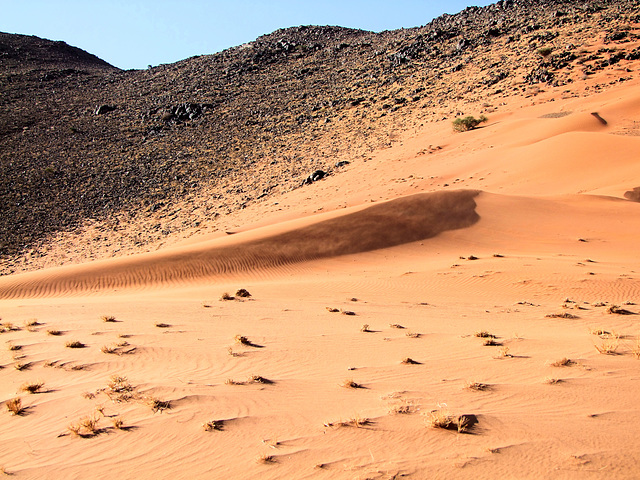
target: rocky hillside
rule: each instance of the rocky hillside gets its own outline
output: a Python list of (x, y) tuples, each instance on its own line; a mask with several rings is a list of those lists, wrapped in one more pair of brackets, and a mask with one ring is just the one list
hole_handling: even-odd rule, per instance
[[(106, 235), (96, 241), (108, 241), (112, 252), (119, 251), (124, 241), (139, 246), (194, 224), (193, 210), (211, 219), (283, 191), (301, 187), (303, 180), (315, 169), (337, 174), (336, 161), (357, 161), (371, 151), (391, 145), (397, 132), (428, 121), (443, 121), (464, 113), (491, 113), (509, 95), (533, 94), (546, 84), (563, 85), (603, 69), (620, 68), (639, 58), (637, 25), (640, 20), (640, 4), (636, 1), (504, 0), (484, 8), (471, 7), (458, 14), (441, 16), (423, 27), (378, 33), (335, 27), (304, 26), (280, 30), (239, 47), (141, 71), (120, 71), (80, 49), (34, 37), (0, 34), (0, 204), (0, 254), (5, 259), (4, 274), (25, 266), (23, 252), (43, 250), (54, 233), (74, 229), (88, 220), (103, 222), (108, 231), (117, 231), (121, 211), (130, 219), (147, 218), (155, 226), (140, 236), (114, 241)], [(190, 208), (177, 211), (174, 204), (187, 198)]]

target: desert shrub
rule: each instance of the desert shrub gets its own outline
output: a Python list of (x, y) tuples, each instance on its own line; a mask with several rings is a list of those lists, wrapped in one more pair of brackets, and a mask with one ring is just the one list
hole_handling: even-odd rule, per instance
[(453, 129), (458, 132), (463, 132), (471, 130), (477, 127), (481, 123), (487, 122), (488, 118), (482, 114), (478, 119), (472, 116), (457, 118), (453, 121)]

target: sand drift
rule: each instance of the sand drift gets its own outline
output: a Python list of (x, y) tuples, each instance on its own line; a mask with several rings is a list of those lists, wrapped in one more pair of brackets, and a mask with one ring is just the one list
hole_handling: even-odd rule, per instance
[(269, 234), (254, 231), (234, 235), (225, 241), (214, 240), (186, 248), (59, 268), (13, 276), (0, 279), (0, 299), (84, 294), (117, 289), (183, 285), (216, 276), (271, 268), (326, 258), (372, 251), (431, 238), (445, 231), (469, 227), (479, 220), (474, 199), (479, 193), (473, 190), (456, 191), (418, 194), (378, 204), (353, 212), (301, 226), (284, 227), (280, 232), (269, 230)]

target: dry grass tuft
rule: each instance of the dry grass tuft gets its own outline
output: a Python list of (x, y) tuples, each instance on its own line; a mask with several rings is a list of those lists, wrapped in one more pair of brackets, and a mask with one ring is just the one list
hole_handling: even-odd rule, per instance
[(421, 363), (417, 361), (416, 361), (409, 357), (405, 357), (401, 362), (403, 364), (409, 364), (416, 365)]
[(207, 422), (203, 424), (203, 429), (208, 432), (217, 431), (222, 431), (224, 427), (224, 421), (220, 420), (213, 420)]
[(492, 334), (485, 330), (481, 330), (483, 331), (478, 331), (474, 333), (474, 336), (480, 338), (484, 338), (493, 339), (497, 338), (496, 336)]
[(245, 383), (246, 382), (238, 381), (234, 380), (230, 378), (228, 378), (225, 382), (226, 385), (244, 385)]
[(566, 357), (563, 358), (554, 362), (550, 364), (551, 366), (558, 367), (572, 366), (576, 363), (574, 361)]
[(353, 379), (345, 379), (341, 385), (339, 385), (345, 388), (357, 389), (362, 388), (364, 388), (359, 384), (353, 381)]
[(509, 347), (505, 346), (503, 346), (500, 350), (497, 356), (493, 358), (503, 359), (501, 358), (511, 358), (514, 356), (513, 355), (509, 353)]
[(118, 352), (118, 347), (112, 345), (110, 346), (109, 346), (106, 345), (101, 347), (101, 351), (106, 354), (117, 354)]
[(117, 321), (115, 317), (116, 316), (111, 316), (103, 315), (101, 318), (102, 321), (108, 323), (118, 322)]
[(0, 325), (0, 333), (10, 332), (15, 331), (19, 331), (20, 327), (15, 326), (13, 323), (9, 322), (5, 322), (1, 324)]
[(32, 365), (32, 363), (30, 362), (18, 362), (14, 364), (14, 368), (19, 371), (28, 370)]
[(457, 430), (458, 433), (467, 433), (478, 421), (476, 416), (471, 414), (455, 416), (450, 414), (445, 408), (440, 408), (431, 412), (430, 413), (426, 420), (427, 425), (433, 428), (437, 428), (451, 430)]
[(64, 345), (68, 348), (85, 348), (86, 346), (85, 344), (79, 341), (75, 340), (76, 341), (69, 341)]
[(341, 311), (337, 308), (330, 307), (326, 307), (326, 310), (331, 313), (337, 313)]
[(557, 384), (562, 382), (562, 380), (557, 378), (551, 377), (546, 377), (543, 382), (543, 383), (548, 384)]
[(113, 428), (119, 430), (123, 430), (125, 429), (124, 422), (120, 417), (116, 417), (111, 419), (112, 424)]
[(237, 290), (235, 296), (241, 298), (248, 298), (252, 297), (251, 293), (247, 290), (243, 288)]
[(62, 331), (54, 329), (48, 329), (47, 332), (48, 335), (54, 336), (58, 336), (62, 335)]
[(20, 398), (17, 397), (12, 399), (5, 402), (6, 407), (11, 414), (15, 416), (19, 416), (23, 415), (26, 411), (26, 407), (23, 406)]
[(608, 331), (603, 329), (597, 328), (590, 328), (589, 331), (590, 334), (600, 336), (606, 336), (611, 335), (611, 332)]
[(136, 392), (125, 376), (113, 375), (110, 379), (104, 392), (112, 401), (117, 403), (124, 402), (137, 398)]
[(369, 324), (363, 324), (360, 330), (361, 332), (366, 333), (370, 333), (373, 331), (369, 329)]
[(411, 332), (407, 332), (406, 335), (407, 337), (412, 338), (420, 338), (421, 336), (421, 334), (419, 333)]
[(41, 323), (39, 323), (37, 319), (33, 318), (34, 319), (29, 319), (25, 321), (25, 326), (26, 328), (33, 327), (41, 325)]
[(260, 464), (268, 464), (275, 463), (275, 457), (271, 455), (266, 454), (262, 454), (255, 460)]
[(355, 316), (356, 314), (356, 313), (352, 311), (346, 310), (341, 309), (340, 312), (341, 314), (349, 316)]
[(579, 317), (575, 315), (565, 312), (561, 313), (551, 314), (546, 315), (547, 318), (554, 318), (573, 319), (578, 319)]
[(616, 305), (611, 305), (607, 310), (608, 314), (629, 315), (635, 315), (635, 313), (633, 312)]
[(273, 381), (261, 376), (255, 375), (249, 376), (248, 383), (272, 384), (274, 383)]
[(391, 328), (398, 329), (405, 329), (405, 327), (399, 324), (389, 324), (390, 329)]
[(614, 333), (603, 339), (600, 345), (593, 345), (599, 353), (604, 354), (610, 355), (614, 355), (619, 347), (619, 335)]
[(20, 388), (21, 391), (27, 392), (32, 394), (39, 393), (40, 393), (43, 386), (44, 386), (44, 382), (43, 381), (39, 381), (37, 382), (30, 382), (23, 384)]
[(220, 300), (222, 301), (226, 301), (235, 300), (235, 297), (231, 296), (228, 292), (225, 292), (221, 295)]
[(487, 338), (483, 343), (484, 346), (501, 346), (503, 345), (502, 342), (495, 340), (495, 338)]
[(99, 418), (95, 417), (85, 417), (79, 420), (78, 422), (70, 424), (68, 427), (69, 432), (77, 436), (88, 438), (92, 437), (100, 433), (102, 429), (98, 428)]
[(262, 346), (255, 343), (249, 340), (248, 337), (240, 335), (236, 335), (234, 338), (235, 342), (242, 345), (252, 347), (258, 348), (262, 348)]
[(481, 391), (485, 391), (489, 389), (491, 387), (487, 384), (476, 382), (468, 382), (465, 384), (465, 388), (470, 390)]
[(395, 405), (389, 408), (389, 414), (393, 415), (402, 414), (411, 414), (413, 411), (411, 406), (409, 405)]
[(148, 402), (151, 408), (154, 413), (161, 412), (164, 410), (172, 408), (171, 403), (170, 401), (163, 401), (158, 399), (152, 398), (148, 400)]
[(9, 342), (7, 345), (8, 345), (8, 350), (11, 351), (17, 351), (22, 349), (22, 347), (21, 345), (17, 345)]

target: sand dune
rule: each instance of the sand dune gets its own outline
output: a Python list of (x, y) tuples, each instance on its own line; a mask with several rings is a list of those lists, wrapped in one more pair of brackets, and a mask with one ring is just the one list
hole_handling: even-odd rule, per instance
[(214, 241), (188, 248), (105, 262), (59, 269), (0, 279), (0, 298), (79, 294), (101, 290), (151, 286), (159, 284), (176, 285), (244, 271), (248, 272), (335, 256), (359, 253), (426, 239), (448, 230), (467, 227), (478, 220), (473, 199), (478, 193), (473, 191), (459, 191), (415, 195), (390, 201), (351, 213), (347, 213), (325, 220), (316, 218), (312, 224), (306, 225), (302, 222), (294, 222), (285, 226), (285, 231), (265, 234), (260, 231), (234, 235), (232, 242)]
[[(481, 129), (454, 135), (448, 122), (434, 123), (319, 183), (284, 194), (276, 204), (259, 204), (229, 218), (213, 238), (196, 238), (156, 252), (51, 269), (0, 278), (2, 337), (7, 346), (0, 358), (0, 401), (20, 398), (25, 412), (0, 414), (0, 466), (17, 478), (497, 478), (637, 478), (640, 471), (640, 441), (632, 426), (640, 419), (637, 402), (640, 337), (640, 204), (623, 197), (640, 184), (636, 119), (640, 111), (640, 88), (636, 81), (590, 97), (562, 99), (560, 90), (543, 93), (535, 100), (516, 100)], [(433, 427), (433, 415), (475, 415), (478, 422), (466, 433)], [(253, 296), (221, 301), (221, 294), (245, 287)], [(22, 386), (44, 382), (39, 392), (29, 394)], [(591, 111), (607, 120), (606, 126)]]

